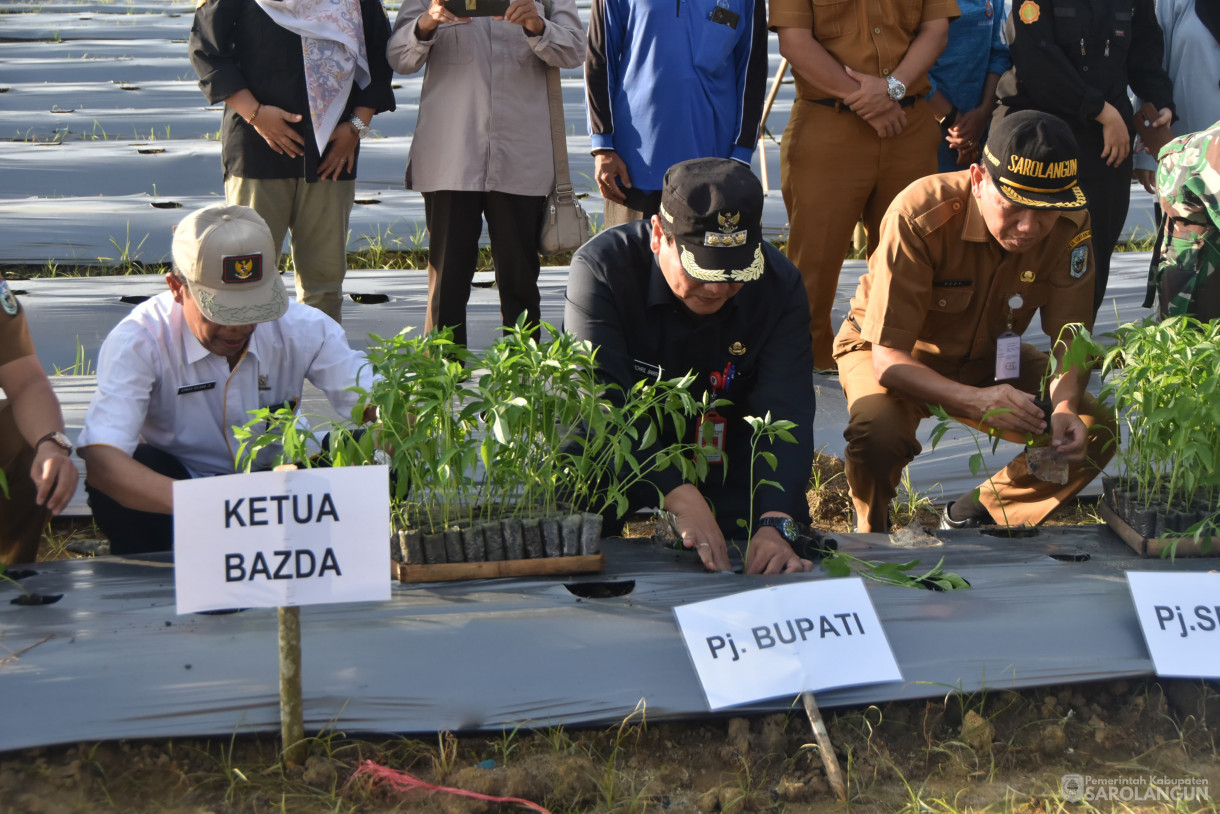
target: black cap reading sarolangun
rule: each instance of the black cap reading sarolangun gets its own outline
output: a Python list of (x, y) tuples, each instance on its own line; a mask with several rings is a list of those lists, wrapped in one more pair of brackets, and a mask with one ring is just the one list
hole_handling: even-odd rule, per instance
[(682, 267), (689, 276), (701, 282), (748, 282), (760, 278), (765, 266), (761, 246), (761, 225), (763, 194), (761, 183), (748, 166), (738, 161), (719, 158), (699, 158), (675, 164), (667, 172), (664, 179), (659, 217), (675, 235)]
[(1078, 182), (1078, 145), (1067, 124), (1055, 116), (1038, 111), (1024, 110), (1011, 113), (992, 124), (983, 155), (983, 163), (1003, 196), (1019, 206), (1042, 209), (1079, 210), (1087, 205), (1086, 197)]

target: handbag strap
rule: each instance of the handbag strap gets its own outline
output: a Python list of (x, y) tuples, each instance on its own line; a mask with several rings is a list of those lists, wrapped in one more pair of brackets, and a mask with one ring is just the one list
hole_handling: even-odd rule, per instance
[[(546, 77), (555, 178), (555, 186), (557, 193), (571, 195), (572, 189), (566, 142), (560, 74), (558, 67), (546, 66)], [(544, 18), (549, 20), (551, 15), (553, 0), (539, 0), (544, 8)]]
[(570, 193), (572, 189), (567, 150), (559, 69), (549, 65), (546, 70), (548, 102), (551, 124), (551, 132), (555, 177), (555, 187), (557, 191)]

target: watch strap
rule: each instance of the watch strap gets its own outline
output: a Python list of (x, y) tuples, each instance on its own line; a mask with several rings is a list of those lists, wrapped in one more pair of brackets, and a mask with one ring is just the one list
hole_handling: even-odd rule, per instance
[(41, 445), (49, 441), (62, 450), (68, 455), (72, 455), (73, 447), (65, 434), (59, 431), (53, 431), (48, 433), (38, 440), (34, 446), (35, 451), (39, 449)]
[(795, 542), (791, 535), (795, 532), (794, 525), (795, 521), (788, 517), (780, 517), (773, 516), (760, 518), (758, 522), (758, 527), (771, 527), (776, 529), (784, 539), (790, 543)]

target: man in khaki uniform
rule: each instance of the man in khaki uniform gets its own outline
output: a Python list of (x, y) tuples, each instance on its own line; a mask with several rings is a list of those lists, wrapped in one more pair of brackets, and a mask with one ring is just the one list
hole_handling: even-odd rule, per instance
[(34, 562), (42, 532), (51, 515), (64, 510), (74, 493), (80, 475), (70, 456), (72, 447), (65, 435), (62, 415), (51, 385), (36, 356), (23, 311), (4, 280), (0, 277), (0, 385), (8, 399), (0, 401), (0, 465), (7, 492), (0, 488), (0, 563), (7, 564)]
[(891, 205), (882, 223), (880, 241), (835, 341), (835, 354), (849, 409), (845, 466), (860, 532), (888, 532), (888, 510), (904, 467), (922, 450), (915, 437), (920, 420), (929, 416), (928, 403), (977, 428), (988, 413), (987, 424), (1020, 444), (1030, 435), (1050, 434), (1050, 445), (1069, 466), (1065, 485), (1041, 481), (1030, 473), (1024, 452), (977, 490), (949, 504), (945, 524), (956, 527), (985, 523), (1036, 524), (1087, 484), (1112, 456), (1117, 421), (1085, 391), (1086, 376), (1069, 369), (1049, 382), (1050, 426), (1034, 396), (1047, 369), (1048, 356), (1019, 339), (1038, 311), (1045, 333), (1054, 339), (1072, 322), (1093, 326), (1093, 253), (1085, 198), (1076, 181), (1078, 150), (1067, 124), (1048, 114), (1024, 110), (993, 125), (981, 162), (964, 171), (932, 176), (911, 185)]
[(876, 248), (879, 223), (891, 200), (912, 181), (937, 171), (937, 149), (942, 133), (925, 99), (931, 87), (926, 74), (947, 44), (949, 21), (960, 14), (955, 0), (897, 0), (883, 3), (847, 2), (828, 3), (812, 0), (771, 0), (769, 26), (778, 32), (781, 54), (791, 63), (798, 93), (781, 145), (781, 185), (790, 225), (788, 257), (802, 272), (810, 303), (812, 344), (816, 368), (831, 368), (833, 327), (830, 320), (839, 274), (856, 222), (864, 216), (870, 256)]

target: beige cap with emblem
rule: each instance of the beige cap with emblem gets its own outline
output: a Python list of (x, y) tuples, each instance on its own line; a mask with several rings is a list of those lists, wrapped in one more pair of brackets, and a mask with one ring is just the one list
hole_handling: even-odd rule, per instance
[(264, 220), (253, 209), (239, 205), (217, 204), (191, 213), (175, 227), (172, 250), (174, 268), (184, 279), (195, 303), (207, 320), (222, 325), (245, 325), (272, 321), (282, 316), (288, 307), (288, 295), (275, 266), (277, 255), (271, 233)]

